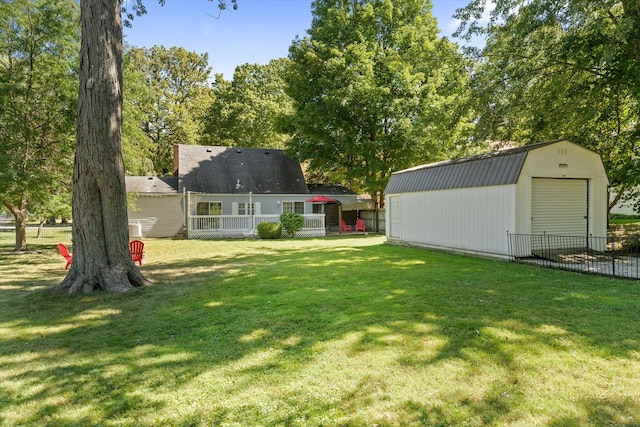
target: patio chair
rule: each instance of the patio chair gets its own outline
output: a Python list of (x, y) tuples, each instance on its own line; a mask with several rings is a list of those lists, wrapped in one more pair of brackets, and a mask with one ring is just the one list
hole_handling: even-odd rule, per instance
[(64, 257), (67, 262), (66, 267), (65, 265), (65, 270), (68, 269), (72, 261), (72, 256), (69, 252), (67, 246), (61, 243), (60, 242), (57, 246), (58, 252)]
[(347, 225), (343, 219), (341, 222), (341, 231), (343, 232), (352, 231), (352, 227), (351, 225)]
[(356, 232), (360, 231), (365, 232), (365, 223), (363, 219), (357, 219), (356, 222), (355, 226), (355, 230)]
[(132, 259), (134, 262), (138, 262), (141, 267), (143, 264), (143, 260), (144, 242), (143, 242), (139, 240), (132, 240), (130, 243), (130, 250)]

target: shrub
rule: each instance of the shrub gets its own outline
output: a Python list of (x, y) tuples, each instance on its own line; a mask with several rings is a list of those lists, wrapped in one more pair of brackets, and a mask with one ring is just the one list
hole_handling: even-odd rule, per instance
[(304, 217), (297, 213), (291, 212), (280, 214), (280, 220), (282, 224), (282, 227), (291, 237), (295, 237), (295, 233), (299, 231), (303, 228), (304, 224)]
[(622, 245), (619, 251), (625, 253), (630, 254), (634, 254), (636, 255), (640, 253), (640, 236), (634, 235), (623, 238)]
[(258, 232), (258, 237), (261, 239), (280, 239), (282, 232), (282, 224), (275, 222), (263, 222), (258, 224), (257, 230)]

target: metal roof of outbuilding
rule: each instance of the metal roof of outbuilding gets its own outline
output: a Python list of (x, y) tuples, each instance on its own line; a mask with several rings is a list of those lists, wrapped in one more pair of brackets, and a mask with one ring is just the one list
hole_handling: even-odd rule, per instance
[(385, 190), (386, 194), (450, 189), (515, 184), (518, 179), (528, 153), (533, 150), (565, 140), (559, 139), (510, 149), (492, 152), (465, 158), (423, 165), (392, 173)]

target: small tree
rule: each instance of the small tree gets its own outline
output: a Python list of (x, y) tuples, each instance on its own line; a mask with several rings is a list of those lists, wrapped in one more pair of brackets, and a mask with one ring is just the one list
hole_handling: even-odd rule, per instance
[(304, 220), (303, 216), (297, 213), (293, 212), (288, 212), (280, 215), (280, 220), (282, 224), (282, 228), (292, 237), (295, 237), (295, 233), (299, 231), (303, 228), (304, 224)]
[(73, 138), (77, 93), (77, 53), (79, 44), (78, 13), (77, 0), (23, 0), (0, 3), (0, 92), (0, 196), (0, 202), (15, 218), (16, 230), (15, 251), (27, 250), (26, 229), (27, 214), (41, 213), (52, 207), (54, 201), (63, 200), (67, 203), (73, 156)]

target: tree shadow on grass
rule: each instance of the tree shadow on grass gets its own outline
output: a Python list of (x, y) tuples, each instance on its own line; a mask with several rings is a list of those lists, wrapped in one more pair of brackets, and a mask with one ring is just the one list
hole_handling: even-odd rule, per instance
[(585, 425), (585, 418), (589, 420), (589, 425), (598, 426), (610, 426), (639, 427), (640, 425), (637, 415), (640, 411), (640, 403), (634, 399), (621, 397), (620, 399), (580, 399), (580, 406), (587, 415), (584, 417), (576, 416), (560, 415), (548, 423), (549, 427), (580, 427)]
[[(143, 270), (157, 285), (132, 294), (67, 296), (48, 291), (33, 291), (14, 301), (21, 305), (0, 316), (0, 373), (0, 415), (19, 407), (31, 407), (19, 419), (20, 424), (82, 425), (123, 421), (140, 425), (170, 425), (239, 423), (269, 425), (493, 425), (513, 422), (531, 412), (530, 387), (544, 377), (544, 367), (574, 353), (604, 360), (615, 358), (637, 363), (638, 326), (628, 327), (628, 315), (637, 308), (636, 291), (629, 283), (598, 278), (573, 281), (577, 275), (429, 251), (383, 245), (353, 247), (310, 243), (303, 251), (272, 245), (267, 249), (248, 242), (248, 252), (147, 264)], [(565, 398), (580, 411), (596, 414), (599, 422), (640, 416), (631, 396), (610, 397), (608, 401)], [(593, 426), (588, 416), (573, 418)], [(537, 359), (540, 352), (554, 355), (549, 359)], [(568, 367), (569, 376), (581, 371)]]

